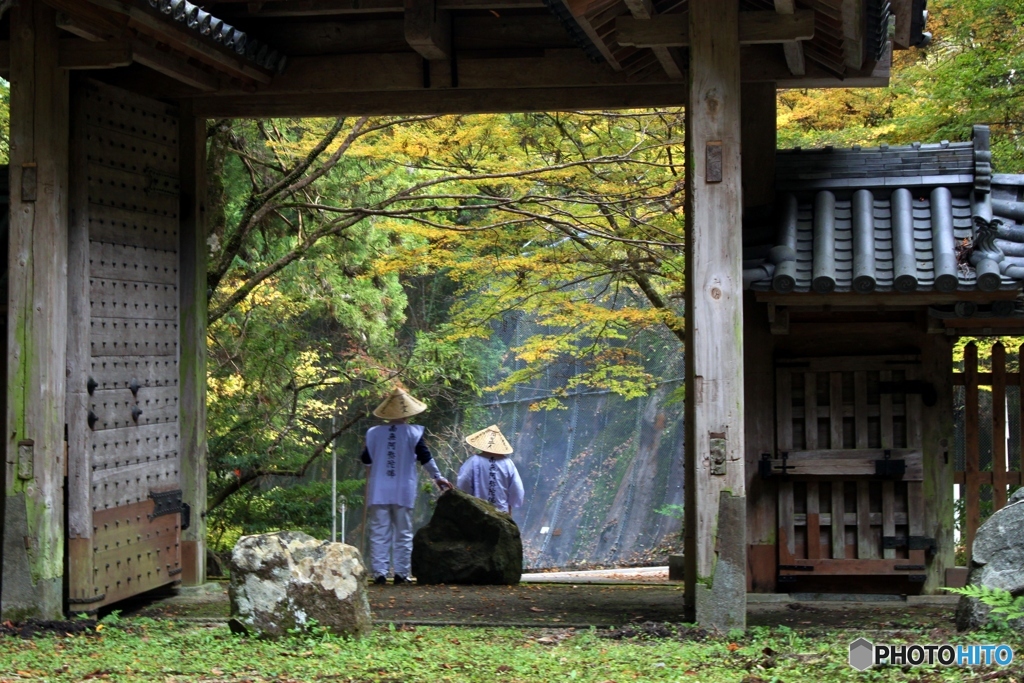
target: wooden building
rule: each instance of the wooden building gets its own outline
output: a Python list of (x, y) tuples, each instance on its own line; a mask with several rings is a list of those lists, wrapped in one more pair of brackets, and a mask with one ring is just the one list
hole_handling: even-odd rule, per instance
[[(794, 566), (802, 548), (821, 553), (796, 535), (799, 500), (812, 486), (756, 477), (762, 453), (821, 450), (825, 442), (776, 442), (773, 418), (775, 375), (845, 372), (862, 346), (831, 341), (848, 322), (845, 312), (803, 312), (832, 302), (803, 292), (805, 258), (800, 250), (810, 186), (795, 188), (797, 224), (797, 249), (794, 292), (774, 294), (756, 277), (744, 298), (742, 217), (790, 211), (788, 195), (776, 209), (774, 106), (777, 87), (874, 87), (887, 85), (891, 50), (925, 41), (923, 0), (222, 0), (195, 4), (181, 0), (23, 0), (2, 4), (0, 70), (11, 80), (5, 452), (0, 610), (4, 619), (88, 611), (160, 585), (204, 581), (206, 291), (203, 208), (205, 120), (212, 118), (525, 111), (682, 105), (687, 106), (687, 591), (684, 617), (724, 628), (744, 625), (748, 572), (757, 591), (774, 589), (762, 570), (781, 527), (791, 540)], [(870, 350), (892, 356), (892, 383), (920, 373), (948, 372), (948, 338), (911, 327), (901, 311), (882, 314), (881, 325), (901, 324), (906, 341)], [(925, 494), (946, 480), (928, 468), (938, 421), (922, 417), (892, 450), (911, 472), (923, 472)], [(847, 365), (778, 366), (779, 360), (813, 357), (825, 338)], [(798, 383), (779, 390), (780, 405), (791, 405), (789, 435), (797, 431)], [(874, 312), (886, 295), (855, 294), (842, 302), (863, 301)], [(775, 492), (783, 494), (781, 522), (752, 510), (775, 510)], [(921, 489), (899, 484), (892, 493), (909, 500)], [(918, 394), (909, 394), (899, 418), (906, 424)], [(797, 332), (805, 325), (820, 331), (817, 344)], [(917, 471), (906, 451), (917, 446), (923, 454)], [(814, 529), (814, 512), (803, 512), (801, 529)], [(862, 393), (854, 377), (855, 419)], [(773, 279), (790, 268), (781, 260)]]
[[(749, 216), (745, 230), (745, 342), (749, 584), (752, 590), (834, 590), (891, 593), (933, 592), (954, 578), (953, 493), (957, 476), (954, 456), (953, 341), (960, 335), (1020, 334), (1024, 327), (1024, 306), (1019, 298), (1024, 272), (1024, 231), (1015, 223), (1024, 217), (1019, 199), (1023, 176), (992, 175), (988, 128), (976, 126), (971, 141), (893, 147), (780, 151), (777, 157), (775, 214)], [(1006, 504), (1006, 485), (1020, 482), (1019, 465), (994, 490), (996, 508)], [(969, 485), (973, 517), (963, 532), (973, 538), (981, 479)], [(968, 469), (980, 473), (977, 431), (968, 437)], [(990, 459), (994, 470), (1008, 470), (1004, 438), (1002, 456)], [(977, 365), (975, 361), (973, 418), (977, 423)]]

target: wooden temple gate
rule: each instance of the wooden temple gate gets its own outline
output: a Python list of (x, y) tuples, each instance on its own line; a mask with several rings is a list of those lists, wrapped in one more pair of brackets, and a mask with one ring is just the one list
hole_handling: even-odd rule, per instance
[[(686, 106), (686, 135), (686, 587), (683, 618), (725, 630), (744, 626), (748, 542), (762, 552), (777, 531), (774, 493), (770, 515), (751, 503), (758, 453), (776, 444), (767, 421), (750, 415), (773, 411), (773, 394), (761, 402), (741, 400), (752, 377), (773, 373), (772, 361), (749, 363), (772, 346), (751, 344), (755, 319), (768, 311), (746, 288), (743, 227), (747, 212), (771, 215), (776, 196), (775, 89), (885, 86), (894, 45), (905, 49), (924, 40), (920, 2), (824, 0), (808, 8), (787, 0), (685, 0), (678, 2), (499, 0), (409, 0), (274, 2), (155, 0), (24, 0), (0, 4), (0, 72), (11, 81), (10, 223), (8, 265), (6, 423), (0, 616), (57, 618), (63, 610), (85, 611), (174, 580), (193, 585), (205, 581), (205, 357), (207, 310), (205, 183), (206, 121), (224, 118), (441, 114)], [(893, 397), (890, 450), (885, 404), (878, 399), (878, 442), (849, 441), (836, 420), (787, 451), (794, 462), (811, 451), (858, 454), (842, 467), (886, 450), (907, 466), (902, 479), (863, 480), (860, 470), (808, 474), (784, 491), (785, 531), (793, 562), (892, 562), (916, 550), (885, 546), (885, 539), (914, 535), (913, 401), (901, 404)], [(843, 418), (873, 420), (872, 379), (854, 380), (852, 408), (842, 388)], [(827, 396), (806, 409), (833, 420), (833, 368), (820, 369)], [(828, 531), (832, 506), (842, 511), (843, 533)], [(796, 411), (800, 386), (787, 399)], [(869, 387), (861, 407), (859, 385)]]
[[(1020, 417), (1017, 434), (1010, 436), (1008, 429), (1008, 410), (1007, 387), (1019, 387), (1024, 391), (1024, 372), (1007, 372), (1005, 346), (998, 341), (991, 347), (990, 372), (979, 372), (978, 346), (971, 341), (964, 349), (963, 372), (954, 374), (954, 385), (963, 387), (964, 395), (962, 419), (964, 438), (964, 463), (957, 463), (955, 478), (962, 499), (961, 538), (967, 553), (967, 566), (970, 566), (970, 551), (978, 528), (982, 522), (982, 506), (988, 507), (989, 514), (1006, 506), (1010, 486), (1020, 486), (1023, 482), (1021, 468), (1021, 445), (1024, 441), (1024, 403), (1017, 401)], [(980, 398), (980, 387), (989, 387), (991, 394), (991, 412), (982, 409)], [(1016, 443), (1016, 452), (1010, 452), (1010, 443)], [(982, 421), (989, 416), (990, 430)], [(983, 454), (983, 444), (990, 445)], [(1024, 344), (1017, 353), (1024, 353)]]

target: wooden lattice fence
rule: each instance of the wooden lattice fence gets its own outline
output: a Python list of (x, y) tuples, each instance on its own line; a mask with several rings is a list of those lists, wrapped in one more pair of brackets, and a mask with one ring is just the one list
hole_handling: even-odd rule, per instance
[[(962, 462), (957, 462), (955, 480), (963, 500), (962, 538), (966, 546), (969, 566), (971, 549), (976, 532), (982, 521), (982, 507), (990, 503), (993, 512), (1005, 506), (1011, 486), (1018, 486), (1022, 483), (1020, 445), (1024, 440), (1024, 402), (1018, 399), (1008, 403), (1008, 388), (1024, 397), (1024, 373), (1006, 371), (1006, 348), (998, 341), (991, 347), (990, 372), (979, 372), (978, 346), (972, 342), (964, 348), (964, 372), (954, 374), (954, 385), (963, 387), (962, 426), (964, 437), (964, 456)], [(989, 387), (991, 391), (991, 412), (980, 399), (981, 387)], [(1011, 420), (1007, 409), (1012, 406), (1020, 413), (1020, 420)], [(1008, 431), (1008, 421), (1016, 427), (1017, 435)], [(1018, 352), (1024, 357), (1024, 344)]]

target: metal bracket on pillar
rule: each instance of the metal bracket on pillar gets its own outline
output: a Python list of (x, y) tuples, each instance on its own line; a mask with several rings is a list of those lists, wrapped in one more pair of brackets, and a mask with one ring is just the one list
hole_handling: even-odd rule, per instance
[(706, 145), (706, 175), (705, 179), (706, 183), (719, 183), (723, 181), (723, 153), (721, 141), (709, 141)]
[(726, 474), (726, 447), (727, 445), (725, 433), (711, 432), (709, 436), (710, 472), (712, 475), (723, 476)]

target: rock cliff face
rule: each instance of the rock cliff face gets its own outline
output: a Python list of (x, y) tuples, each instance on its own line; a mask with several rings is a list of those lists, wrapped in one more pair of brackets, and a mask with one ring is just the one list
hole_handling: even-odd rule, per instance
[[(1024, 489), (1018, 489), (1009, 500), (1007, 506), (995, 512), (978, 530), (973, 543), (971, 568), (968, 583), (973, 585), (1004, 589), (1015, 596), (1024, 595)], [(990, 618), (990, 608), (977, 599), (963, 596), (958, 605), (956, 615), (957, 628), (961, 631), (983, 627)], [(1014, 625), (1018, 630), (1024, 630), (1024, 620), (1018, 620)]]
[(430, 522), (415, 534), (413, 544), (412, 571), (419, 584), (479, 584), (518, 585), (522, 573), (523, 553), (519, 530), (512, 518), (496, 509), (487, 502), (458, 490), (450, 490), (440, 496)]
[(229, 589), (232, 616), (251, 630), (264, 637), (280, 637), (291, 629), (305, 627), (313, 621), (339, 635), (361, 635), (369, 632), (371, 625), (370, 611), (366, 593), (366, 573), (358, 550), (349, 545), (321, 541), (301, 532), (284, 531), (275, 533), (242, 537), (234, 548), (230, 564), (231, 580)]

